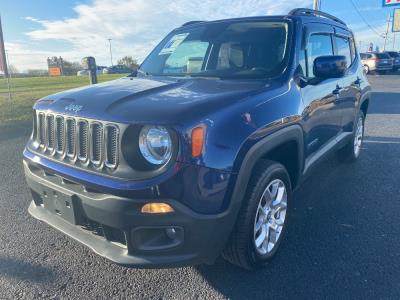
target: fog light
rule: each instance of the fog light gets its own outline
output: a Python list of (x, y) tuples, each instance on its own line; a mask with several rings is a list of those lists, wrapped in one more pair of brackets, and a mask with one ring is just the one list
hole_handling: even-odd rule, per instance
[(141, 208), (141, 212), (143, 213), (156, 214), (165, 213), (169, 213), (174, 212), (174, 209), (169, 205), (165, 203), (147, 203)]
[(171, 239), (173, 240), (174, 239), (177, 237), (177, 232), (175, 228), (171, 227), (172, 228), (167, 228), (166, 231), (167, 236)]

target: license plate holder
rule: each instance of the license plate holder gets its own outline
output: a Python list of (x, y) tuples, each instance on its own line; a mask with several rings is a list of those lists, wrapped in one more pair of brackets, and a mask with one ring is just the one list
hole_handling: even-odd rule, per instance
[(73, 201), (73, 197), (69, 196), (58, 191), (53, 190), (48, 188), (43, 190), (43, 204), (45, 209), (56, 215), (57, 215), (68, 222), (72, 224), (77, 225), (77, 217)]

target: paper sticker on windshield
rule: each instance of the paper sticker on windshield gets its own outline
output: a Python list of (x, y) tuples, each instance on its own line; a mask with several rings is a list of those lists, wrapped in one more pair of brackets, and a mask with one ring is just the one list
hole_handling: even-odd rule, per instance
[(165, 45), (161, 51), (160, 50), (159, 55), (162, 55), (169, 54), (173, 53), (176, 49), (186, 38), (189, 34), (190, 33), (181, 33), (183, 34), (178, 34), (173, 36)]

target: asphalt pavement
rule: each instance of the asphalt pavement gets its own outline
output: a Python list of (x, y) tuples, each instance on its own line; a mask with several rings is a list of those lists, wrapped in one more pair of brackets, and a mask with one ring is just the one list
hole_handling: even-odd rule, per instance
[(387, 75), (369, 77), (375, 89), (366, 124), (366, 138), (360, 160), (354, 164), (339, 164), (335, 156), (330, 157), (318, 167), (296, 194), (287, 234), (276, 257), (266, 269), (252, 273), (241, 270), (219, 259), (215, 265), (168, 269), (140, 269), (121, 267), (93, 254), (90, 250), (30, 216), (27, 211), (31, 197), (24, 180), (21, 159), (21, 154), (30, 131), (30, 124), (22, 124), (8, 128), (0, 127), (0, 299), (31, 299), (35, 298), (58, 299), (226, 299), (400, 299), (400, 75)]

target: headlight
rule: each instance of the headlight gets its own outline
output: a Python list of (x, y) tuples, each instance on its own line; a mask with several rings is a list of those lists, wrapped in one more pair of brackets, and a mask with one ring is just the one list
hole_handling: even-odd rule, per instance
[(144, 158), (150, 163), (156, 165), (160, 165), (164, 164), (169, 161), (172, 155), (172, 142), (171, 137), (168, 131), (165, 127), (157, 126), (146, 126), (142, 128), (139, 137), (139, 145), (140, 151)]

